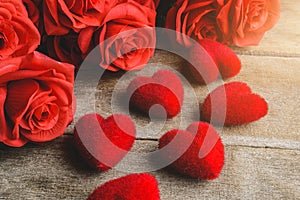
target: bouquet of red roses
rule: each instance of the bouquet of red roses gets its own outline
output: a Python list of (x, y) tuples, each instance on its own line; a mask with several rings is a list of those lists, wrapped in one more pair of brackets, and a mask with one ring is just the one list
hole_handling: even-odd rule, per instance
[[(258, 45), (260, 41), (263, 37), (265, 32), (271, 29), (275, 25), (279, 18), (280, 10), (280, 0), (260, 0), (256, 1), (252, 0), (247, 1), (245, 0), (180, 0), (174, 1), (166, 3), (162, 3), (158, 9), (159, 13), (159, 19), (164, 22), (160, 23), (167, 28), (172, 29), (187, 35), (197, 40), (200, 40), (206, 38), (212, 39), (227, 45), (235, 45), (240, 47), (254, 45)], [(183, 40), (179, 38), (177, 42), (186, 45)]]
[(35, 51), (39, 45), (41, 36), (37, 28), (32, 20), (28, 16), (27, 10), (22, 1), (10, 0), (1, 0), (0, 3), (0, 141), (8, 145), (17, 147), (22, 146), (29, 141), (42, 142), (51, 140), (63, 134), (68, 124), (72, 121), (74, 112), (73, 105), (73, 100), (74, 66), (66, 63), (62, 63), (52, 59), (41, 53)]
[[(75, 104), (73, 92), (74, 80), (74, 70), (79, 67), (81, 63), (88, 53), (101, 42), (116, 35), (120, 32), (143, 27), (155, 27), (156, 6), (153, 1), (114, 0), (94, 1), (90, 0), (82, 1), (68, 0), (64, 1), (42, 0), (0, 0), (0, 136), (0, 141), (11, 146), (22, 146), (29, 141), (38, 142), (43, 142), (51, 140), (63, 134), (67, 126), (73, 119)], [(137, 69), (137, 67), (147, 63), (149, 59), (154, 53), (154, 49), (143, 49), (134, 51), (119, 58), (107, 66), (110, 61), (110, 49), (114, 48), (120, 51), (131, 49), (137, 49), (141, 43), (155, 42), (155, 36), (152, 31), (141, 33), (134, 33), (128, 37), (118, 38), (100, 50), (99, 56), (101, 61), (99, 65), (113, 71), (120, 69), (126, 70)]]
[[(272, 28), (278, 20), (280, 7), (279, 0), (186, 0), (168, 1), (148, 0), (9, 0), (0, 0), (0, 141), (11, 146), (23, 146), (27, 141), (40, 142), (49, 141), (63, 134), (67, 126), (72, 120), (75, 111), (73, 89), (75, 72), (90, 52), (95, 48), (99, 48), (99, 66), (111, 71), (126, 70), (137, 70), (143, 68), (154, 54), (154, 48), (141, 48), (145, 46), (155, 46), (156, 38), (154, 27), (158, 25), (174, 30), (181, 34), (175, 39), (177, 43), (187, 48), (188, 44), (182, 35), (186, 35), (200, 42), (205, 38), (212, 39), (227, 45), (233, 44), (238, 46), (257, 45), (266, 31)], [(141, 27), (145, 31), (135, 31)], [(128, 34), (119, 34), (124, 32)]]
[[(154, 49), (139, 49), (139, 45), (151, 42), (155, 42), (155, 36), (152, 32), (138, 33), (133, 33), (122, 38), (116, 37), (121, 32), (147, 27), (154, 27), (156, 14), (154, 0), (109, 0), (91, 1), (93, 0), (77, 1), (73, 0), (57, 1), (50, 0), (36, 1), (26, 0), (24, 3), (28, 9), (29, 15), (32, 20), (38, 28), (42, 39), (39, 49), (54, 59), (74, 64), (78, 68), (90, 51), (107, 39), (116, 36), (110, 43), (105, 45), (105, 47), (100, 49), (100, 66), (107, 68), (112, 71), (116, 71), (120, 69), (127, 70), (136, 69), (135, 67), (147, 63), (149, 59), (154, 53)], [(130, 54), (121, 56), (110, 65), (110, 52), (112, 49), (117, 53), (125, 51), (128, 49), (138, 49)]]

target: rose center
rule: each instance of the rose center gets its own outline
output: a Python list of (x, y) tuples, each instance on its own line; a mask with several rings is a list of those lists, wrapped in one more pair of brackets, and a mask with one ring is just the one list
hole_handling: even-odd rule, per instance
[(5, 44), (5, 37), (2, 32), (1, 34), (0, 32), (0, 50), (4, 48)]
[(41, 120), (46, 120), (48, 118), (49, 114), (48, 112), (44, 111), (41, 116)]
[(267, 15), (265, 3), (260, 1), (251, 1), (251, 2), (247, 11), (247, 21), (249, 28), (248, 26), (249, 31), (253, 31), (258, 29), (266, 22), (268, 14)]
[(209, 25), (201, 29), (201, 34), (200, 32), (201, 36), (200, 37), (211, 39), (215, 40), (217, 38), (216, 33), (215, 27), (211, 25)]
[(121, 51), (122, 55), (126, 54), (130, 54), (137, 50), (137, 48), (136, 47), (129, 44), (125, 44), (122, 48)]
[(214, 38), (215, 36), (215, 34), (210, 30), (208, 30), (205, 34), (206, 38)]
[(34, 116), (35, 120), (38, 121), (44, 121), (48, 120), (49, 116), (49, 108), (48, 110), (47, 106), (43, 106), (39, 108), (35, 111)]

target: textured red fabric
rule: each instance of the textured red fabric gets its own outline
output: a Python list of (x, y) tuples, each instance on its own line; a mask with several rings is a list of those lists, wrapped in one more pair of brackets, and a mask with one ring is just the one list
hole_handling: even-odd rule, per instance
[[(163, 159), (169, 159), (174, 160), (174, 156), (179, 151), (184, 153), (169, 166), (177, 171), (192, 177), (205, 180), (210, 180), (214, 179), (218, 177), (223, 167), (224, 163), (224, 147), (222, 143), (221, 139), (216, 131), (210, 124), (203, 122), (194, 122), (188, 127), (186, 131), (180, 130), (172, 130), (163, 135), (159, 140), (159, 148), (169, 148), (165, 151), (162, 151), (161, 155)], [(186, 147), (186, 144), (191, 144), (191, 145)], [(183, 150), (188, 149), (185, 151)]]
[(95, 189), (93, 193), (86, 200), (120, 200), (143, 200), (141, 199), (148, 200), (159, 200), (160, 198), (158, 184), (155, 178), (149, 174), (146, 173), (142, 174), (133, 174), (109, 181)]
[[(175, 116), (180, 112), (184, 94), (183, 87), (181, 81), (173, 72), (166, 70), (159, 70), (151, 77), (147, 77), (143, 76), (135, 78), (128, 86), (127, 91), (130, 96), (130, 105), (145, 113), (148, 113), (151, 107), (156, 104), (163, 106), (167, 114), (167, 118), (171, 118)], [(158, 109), (154, 109), (153, 114), (158, 117), (162, 117), (163, 115), (162, 110)]]
[(252, 93), (250, 88), (244, 83), (240, 82), (232, 82), (224, 85), (220, 86), (210, 93), (205, 99), (201, 109), (201, 119), (209, 122), (213, 124), (222, 125), (223, 123), (228, 126), (233, 125), (237, 125), (246, 124), (257, 120), (263, 117), (267, 114), (268, 110), (268, 104), (263, 98), (256, 94)]
[(134, 142), (136, 133), (135, 126), (131, 119), (128, 116), (120, 114), (115, 114), (105, 119), (98, 114), (88, 114), (79, 119), (75, 126), (75, 143), (83, 157), (92, 167), (100, 171), (105, 171), (110, 169), (120, 162), (127, 153), (131, 148)]
[(197, 45), (193, 47), (192, 47), (190, 51), (189, 60), (193, 62), (194, 65), (190, 64), (189, 63), (189, 68), (192, 74), (197, 81), (201, 84), (207, 84), (213, 82), (218, 78), (219, 72), (218, 68), (216, 64), (210, 55), (202, 46), (198, 45)]
[(223, 79), (230, 78), (236, 75), (240, 72), (241, 66), (241, 62), (240, 60), (234, 51), (227, 46), (224, 45), (214, 40), (208, 39), (203, 39), (199, 41), (199, 42), (203, 48), (205, 48), (215, 62)]

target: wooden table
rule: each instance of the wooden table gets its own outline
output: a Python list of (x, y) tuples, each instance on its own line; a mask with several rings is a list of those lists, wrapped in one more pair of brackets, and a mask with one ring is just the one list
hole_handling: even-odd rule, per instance
[[(299, 18), (300, 0), (282, 0), (282, 9), (281, 18), (276, 27), (267, 33), (259, 46), (233, 49), (238, 53), (243, 65), (241, 73), (233, 79), (227, 81), (242, 81), (248, 83), (253, 90), (265, 98), (269, 104), (269, 112), (267, 116), (256, 122), (242, 126), (224, 128), (221, 134), (225, 147), (225, 165), (219, 178), (213, 181), (202, 181), (191, 179), (163, 169), (151, 172), (158, 180), (162, 199), (300, 199), (300, 88), (300, 27)], [(51, 142), (43, 144), (29, 144), (22, 148), (10, 148), (0, 144), (0, 199), (85, 199), (98, 185), (128, 173), (114, 169), (104, 173), (100, 173), (90, 170), (78, 155), (73, 145), (72, 124), (63, 136)], [(104, 75), (99, 84), (97, 95), (97, 111), (104, 116), (109, 116), (111, 112), (110, 101), (114, 86), (123, 73), (112, 74), (108, 73)], [(179, 71), (184, 71), (184, 61), (175, 55), (162, 51), (157, 51), (150, 63), (164, 64), (170, 66)], [(146, 152), (155, 151), (159, 135), (139, 136), (131, 152)], [(200, 86), (192, 82), (198, 99), (201, 103), (208, 92), (206, 86)], [(132, 116), (138, 125), (148, 124), (147, 118), (133, 112)], [(162, 132), (176, 127), (178, 122), (176, 118), (167, 122), (163, 128)], [(78, 107), (82, 106), (79, 100)]]

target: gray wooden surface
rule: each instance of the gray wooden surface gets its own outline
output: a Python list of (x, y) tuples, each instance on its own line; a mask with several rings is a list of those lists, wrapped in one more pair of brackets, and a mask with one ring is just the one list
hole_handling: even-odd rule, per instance
[[(275, 148), (255, 147), (232, 145), (227, 145), (225, 149), (226, 162), (222, 173), (220, 177), (214, 181), (199, 181), (182, 176), (166, 170), (160, 170), (152, 173), (158, 180), (161, 193), (161, 199), (297, 199), (300, 195), (299, 191), (300, 181), (299, 169), (300, 161), (300, 154), (299, 150), (280, 149)], [(87, 169), (86, 166), (78, 156), (74, 148), (71, 135), (66, 135), (52, 142), (40, 146), (36, 145), (29, 145), (24, 148), (16, 150), (6, 148), (0, 152), (0, 160), (3, 164), (0, 171), (1, 179), (0, 185), (1, 189), (1, 197), (9, 199), (85, 199), (94, 188), (103, 183), (114, 178), (125, 175), (125, 173), (116, 170), (112, 170), (105, 173), (100, 173)], [(154, 141), (136, 141), (133, 151), (146, 151), (155, 149), (158, 144)]]
[[(164, 169), (151, 172), (158, 180), (161, 193), (161, 199), (271, 199), (300, 199), (300, 98), (300, 37), (299, 16), (300, 2), (296, 0), (282, 0), (282, 14), (279, 22), (274, 29), (267, 33), (259, 47), (234, 48), (239, 55), (243, 64), (242, 72), (236, 77), (228, 81), (244, 81), (257, 93), (264, 97), (269, 102), (269, 114), (261, 120), (248, 125), (233, 127), (225, 127), (221, 132), (221, 136), (225, 145), (225, 166), (219, 178), (213, 181), (200, 181), (188, 178)], [(0, 144), (0, 199), (85, 199), (98, 185), (131, 172), (114, 169), (104, 173), (99, 173), (89, 169), (79, 156), (73, 145), (72, 124), (67, 130), (65, 135), (51, 142), (43, 144), (29, 144), (22, 148), (10, 148)], [(114, 88), (124, 73), (107, 73), (100, 80), (96, 97), (96, 110), (105, 117), (112, 113), (111, 98), (113, 90), (122, 93), (126, 87), (126, 80), (118, 89)], [(151, 62), (153, 66), (167, 65), (181, 73), (190, 81), (199, 102), (201, 103), (209, 91), (206, 86), (199, 86), (190, 77), (184, 61), (175, 55), (162, 51), (156, 51), (155, 55)], [(162, 126), (162, 130), (154, 134), (139, 133), (132, 152), (137, 154), (155, 151), (157, 147), (157, 140), (163, 132), (178, 127), (182, 120), (179, 116), (168, 121)], [(82, 86), (77, 97), (79, 100), (77, 105), (78, 109), (77, 117), (83, 115), (86, 102), (80, 100), (86, 92), (93, 92), (94, 88)], [(195, 111), (189, 108), (194, 98), (188, 92), (185, 99), (187, 114), (191, 120), (196, 120)], [(143, 127), (149, 123), (149, 118), (134, 112), (130, 114), (138, 126)], [(123, 107), (116, 106), (117, 111), (124, 112)], [(182, 126), (185, 127), (189, 121), (183, 121)]]

